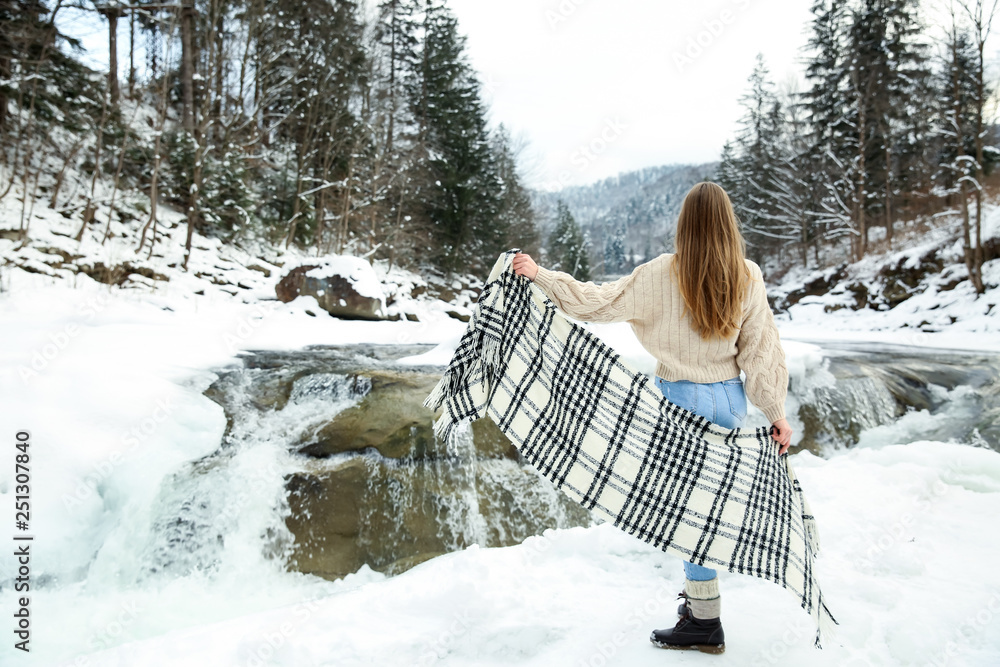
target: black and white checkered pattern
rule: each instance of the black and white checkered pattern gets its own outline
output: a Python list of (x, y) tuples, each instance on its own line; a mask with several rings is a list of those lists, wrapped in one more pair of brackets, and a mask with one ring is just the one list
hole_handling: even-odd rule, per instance
[(819, 545), (815, 523), (801, 488), (785, 456), (779, 456), (768, 427), (729, 430), (668, 401), (647, 376), (626, 364), (615, 351), (582, 327), (568, 320), (533, 282), (512, 272), (511, 261), (517, 249), (502, 253), (491, 271), (468, 327), (440, 383), (423, 402), (431, 410), (444, 406), (434, 432), (447, 439), (458, 424), (489, 416), (536, 469), (577, 502), (631, 535), (696, 564), (755, 576), (777, 583), (795, 593), (817, 624), (816, 647), (835, 624), (814, 577), (813, 564)]

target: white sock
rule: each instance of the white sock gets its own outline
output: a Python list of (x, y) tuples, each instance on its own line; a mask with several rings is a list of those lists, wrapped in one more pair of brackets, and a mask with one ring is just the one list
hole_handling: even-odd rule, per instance
[(685, 580), (685, 589), (691, 609), (692, 616), (698, 619), (712, 619), (719, 618), (721, 613), (721, 601), (718, 583), (718, 577), (705, 581)]

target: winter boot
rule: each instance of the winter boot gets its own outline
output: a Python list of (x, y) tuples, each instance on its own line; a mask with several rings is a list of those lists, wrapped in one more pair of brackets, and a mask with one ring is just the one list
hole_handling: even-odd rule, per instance
[(724, 632), (719, 618), (711, 619), (698, 619), (691, 615), (687, 615), (680, 618), (674, 628), (654, 630), (649, 638), (654, 645), (662, 648), (686, 650), (698, 650), (705, 653), (716, 654), (721, 654), (725, 651)]
[(722, 628), (720, 617), (721, 606), (717, 578), (707, 581), (686, 580), (685, 589), (681, 596), (685, 598), (685, 603), (679, 606), (678, 612), (681, 616), (674, 628), (654, 630), (650, 637), (651, 643), (662, 648), (698, 650), (706, 653), (719, 654), (724, 652), (724, 632)]

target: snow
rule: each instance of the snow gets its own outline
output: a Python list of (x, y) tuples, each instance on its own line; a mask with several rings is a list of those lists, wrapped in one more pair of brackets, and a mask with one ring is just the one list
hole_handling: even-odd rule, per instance
[(360, 295), (380, 300), (384, 299), (380, 280), (370, 263), (361, 258), (343, 255), (333, 255), (316, 262), (309, 260), (308, 264), (319, 264), (319, 268), (308, 271), (306, 275), (314, 278), (321, 279), (336, 276), (341, 276), (348, 280), (352, 286)]
[[(28, 428), (32, 437), (32, 531), (38, 538), (32, 573), (56, 578), (33, 593), (33, 657), (47, 664), (236, 665), (627, 665), (696, 664), (704, 656), (658, 650), (646, 640), (651, 629), (671, 624), (683, 573), (678, 561), (607, 525), (551, 531), (509, 548), (472, 548), (433, 559), (393, 578), (365, 569), (336, 583), (284, 570), (245, 545), (235, 545), (228, 567), (213, 577), (191, 573), (162, 586), (118, 585), (116, 571), (128, 572), (130, 529), (166, 477), (182, 463), (213, 451), (225, 428), (222, 409), (200, 393), (215, 375), (207, 370), (233, 364), (235, 351), (253, 349), (295, 349), (311, 343), (422, 342), (439, 344), (412, 363), (446, 363), (466, 325), (446, 317), (437, 323), (348, 321), (307, 316), (299, 299), (292, 304), (113, 290), (80, 276), (78, 286), (26, 284), (42, 277), (26, 274), (12, 279), (18, 289), (0, 296), (3, 432)], [(967, 445), (932, 442), (895, 445), (920, 426), (916, 414), (909, 421), (872, 430), (858, 447), (822, 459), (803, 452), (792, 459), (817, 516), (824, 547), (816, 566), (831, 608), (841, 623), (838, 641), (819, 652), (812, 648), (810, 620), (787, 594), (768, 582), (722, 573), (727, 652), (713, 662), (722, 665), (879, 665), (912, 664), (995, 665), (1000, 658), (1000, 571), (991, 567), (1000, 539), (989, 527), (1000, 512), (1000, 454)], [(821, 347), (785, 340), (791, 375), (804, 378), (814, 373), (823, 358)], [(588, 325), (646, 369), (650, 368), (626, 325)], [(14, 490), (10, 465), (0, 471), (0, 501), (9, 508)], [(2, 560), (2, 580), (13, 577), (13, 559)]]
[[(983, 265), (984, 282), (989, 286), (984, 294), (977, 295), (968, 280), (962, 257), (961, 241), (949, 241), (956, 233), (957, 215), (951, 215), (954, 220), (924, 234), (921, 242), (904, 249), (882, 255), (873, 254), (848, 268), (848, 276), (825, 294), (807, 297), (775, 317), (783, 339), (811, 340), (815, 342), (834, 341), (874, 342), (956, 350), (1000, 351), (1000, 258), (989, 261)], [(854, 300), (846, 286), (850, 283), (858, 283), (876, 292), (879, 269), (902, 261), (905, 268), (915, 266), (918, 260), (932, 250), (937, 250), (939, 258), (947, 264), (942, 272), (931, 274), (914, 289), (911, 297), (891, 309), (877, 310), (870, 308), (855, 311), (849, 306)], [(809, 275), (800, 269), (789, 273), (774, 293), (788, 292), (809, 279), (823, 274), (828, 279), (836, 270), (829, 268)], [(988, 205), (983, 222), (983, 239), (1000, 238), (1000, 206)], [(948, 284), (961, 280), (954, 288)]]
[[(270, 497), (254, 497), (239, 507), (247, 526), (225, 544), (221, 571), (145, 581), (135, 547), (149, 540), (150, 513), (166, 480), (184, 465), (216, 450), (226, 424), (222, 408), (202, 394), (221, 368), (239, 365), (237, 353), (259, 349), (299, 349), (310, 344), (427, 343), (436, 347), (405, 360), (414, 364), (446, 364), (467, 325), (444, 314), (456, 305), (408, 297), (420, 276), (377, 263), (372, 267), (381, 293), (398, 295), (388, 312), (417, 313), (419, 322), (341, 320), (325, 316), (311, 296), (284, 305), (274, 300), (274, 285), (290, 267), (312, 261), (301, 256), (237, 250), (197, 235), (189, 273), (178, 269), (185, 230), (174, 213), (165, 212), (167, 234), (149, 265), (171, 281), (134, 281), (129, 288), (113, 288), (49, 265), (45, 245), (111, 263), (137, 258), (122, 227), (106, 246), (89, 233), (80, 245), (65, 236), (76, 228), (55, 212), (36, 207), (29, 253), (44, 275), (5, 267), (0, 302), (0, 427), (7, 437), (23, 428), (31, 431), (32, 635), (31, 664), (58, 665), (443, 665), (624, 665), (703, 664), (707, 656), (658, 650), (646, 639), (651, 629), (671, 625), (683, 576), (680, 562), (608, 525), (549, 531), (510, 548), (470, 548), (433, 559), (391, 579), (366, 567), (336, 583), (287, 570), (261, 553), (259, 538), (274, 515)], [(863, 432), (859, 446), (820, 458), (806, 452), (791, 457), (818, 521), (823, 548), (817, 562), (819, 580), (841, 625), (836, 640), (820, 652), (812, 648), (812, 623), (787, 592), (754, 578), (721, 573), (727, 651), (711, 661), (719, 665), (1000, 665), (1000, 570), (992, 566), (1000, 543), (995, 527), (1000, 510), (1000, 453), (966, 444), (926, 440), (938, 418), (914, 411), (896, 422)], [(823, 339), (998, 350), (995, 291), (976, 299), (960, 286), (949, 293), (930, 289), (888, 312), (823, 311), (836, 295), (795, 306), (779, 324), (793, 382), (823, 384)], [(585, 324), (642, 372), (653, 372), (652, 359), (639, 345), (627, 324)], [(271, 475), (280, 454), (264, 449), (245, 453), (245, 475)], [(0, 558), (4, 613), (12, 613), (13, 558)], [(15, 492), (13, 465), (0, 465), (0, 505), (12, 508)], [(8, 637), (0, 652), (1, 664), (29, 664), (29, 657), (15, 652)], [(351, 276), (358, 263), (338, 259), (328, 264)], [(0, 203), (6, 220), (17, 220), (10, 196)], [(939, 331), (923, 331), (917, 319), (935, 318)], [(987, 266), (987, 281), (1000, 282), (1000, 264)], [(0, 240), (0, 252), (13, 253), (13, 243)], [(254, 263), (271, 273), (243, 268)], [(371, 273), (358, 279), (370, 288)]]
[(404, 365), (434, 365), (447, 366), (454, 354), (460, 342), (465, 330), (463, 330), (437, 344), (434, 348), (424, 353), (401, 358), (396, 361)]

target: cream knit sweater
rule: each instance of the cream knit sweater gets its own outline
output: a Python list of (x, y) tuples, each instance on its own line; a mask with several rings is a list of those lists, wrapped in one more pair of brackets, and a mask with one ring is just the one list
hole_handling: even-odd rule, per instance
[(561, 310), (577, 320), (595, 322), (629, 322), (643, 347), (657, 359), (656, 374), (669, 381), (684, 380), (703, 383), (722, 381), (738, 376), (742, 370), (746, 373), (745, 386), (748, 398), (772, 423), (785, 417), (784, 405), (788, 382), (787, 368), (777, 329), (768, 302), (760, 268), (752, 261), (746, 260), (753, 279), (747, 296), (740, 330), (729, 339), (702, 340), (684, 315), (684, 301), (670, 269), (674, 253), (664, 253), (634, 269), (631, 274), (598, 286), (592, 282), (579, 282), (567, 273), (539, 267), (534, 281)]

